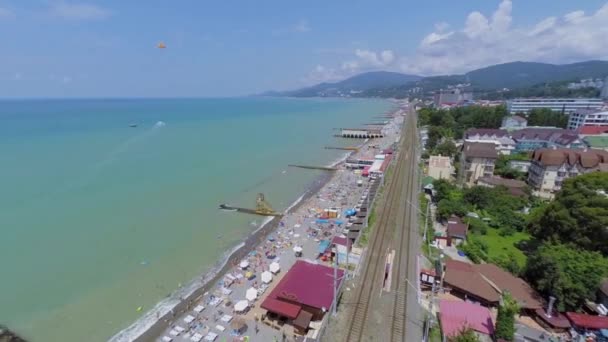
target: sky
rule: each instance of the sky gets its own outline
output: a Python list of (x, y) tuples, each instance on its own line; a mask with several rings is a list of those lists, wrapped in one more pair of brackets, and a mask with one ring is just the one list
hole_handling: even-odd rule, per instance
[[(386, 70), (426, 76), (466, 72), (481, 67), (513, 61), (535, 61), (561, 64), (594, 59), (608, 60), (608, 0), (461, 0), (328, 0), (289, 1), (283, 0), (182, 0), (178, 1), (72, 0), (0, 0), (0, 98), (92, 97), (203, 97), (240, 96), (271, 90), (293, 89), (321, 82), (336, 81), (365, 71)], [(156, 47), (161, 41), (167, 46), (164, 50)]]

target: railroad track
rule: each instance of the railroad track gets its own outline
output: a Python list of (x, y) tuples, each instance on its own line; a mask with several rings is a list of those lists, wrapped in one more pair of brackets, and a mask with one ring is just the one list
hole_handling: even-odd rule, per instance
[[(391, 244), (395, 226), (397, 225), (397, 219), (402, 216), (398, 213), (403, 210), (402, 201), (407, 166), (406, 163), (408, 155), (412, 153), (407, 143), (410, 139), (402, 138), (402, 145), (395, 166), (395, 171), (386, 187), (386, 196), (383, 202), (383, 206), (379, 212), (379, 217), (371, 234), (370, 246), (368, 248), (368, 257), (357, 287), (355, 291), (354, 306), (350, 319), (347, 324), (346, 342), (361, 341), (364, 336), (371, 302), (380, 296), (374, 296), (375, 288), (380, 293), (384, 280), (387, 252)], [(406, 130), (412, 131), (409, 125), (404, 127), (404, 138)]]
[[(393, 268), (394, 272), (393, 280), (396, 285), (394, 291), (395, 299), (393, 303), (393, 308), (390, 333), (390, 341), (399, 342), (406, 341), (407, 312), (407, 295), (408, 287), (407, 278), (409, 271), (410, 262), (409, 257), (410, 256), (409, 249), (412, 232), (412, 223), (415, 228), (415, 221), (412, 220), (418, 216), (414, 210), (415, 197), (417, 193), (415, 189), (416, 175), (415, 171), (416, 163), (411, 160), (406, 160), (407, 168), (405, 177), (404, 188), (400, 189), (401, 193), (404, 195), (400, 204), (402, 211), (397, 223), (397, 245), (395, 245), (396, 253), (395, 263)], [(416, 145), (415, 130), (415, 120), (411, 119), (407, 127), (408, 131), (407, 138), (410, 142), (407, 153), (413, 158), (415, 158), (415, 151), (414, 146)]]

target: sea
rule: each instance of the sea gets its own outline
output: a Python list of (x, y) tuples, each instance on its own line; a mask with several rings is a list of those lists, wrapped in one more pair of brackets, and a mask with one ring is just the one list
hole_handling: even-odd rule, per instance
[(263, 223), (263, 218), (217, 210), (219, 203), (254, 208), (256, 195), (261, 192), (276, 210), (285, 210), (309, 188), (322, 171), (288, 168), (288, 164), (328, 165), (344, 156), (345, 151), (324, 149), (326, 145), (347, 146), (358, 142), (334, 137), (340, 127), (358, 127), (393, 108), (394, 104), (386, 100), (353, 99), (225, 98), (221, 99), (135, 99), (5, 100), (0, 105), (0, 322), (32, 341), (106, 341), (125, 328), (142, 328), (158, 312), (175, 302), (176, 297), (196, 280), (211, 274), (240, 242)]

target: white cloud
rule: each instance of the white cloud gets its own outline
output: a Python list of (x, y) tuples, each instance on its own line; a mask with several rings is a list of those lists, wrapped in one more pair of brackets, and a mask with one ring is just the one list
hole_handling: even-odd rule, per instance
[(4, 8), (0, 7), (0, 19), (9, 18), (13, 18), (15, 15), (13, 11), (7, 8)]
[(110, 16), (111, 12), (103, 8), (96, 5), (83, 3), (76, 3), (58, 2), (51, 5), (50, 14), (57, 17), (73, 20), (99, 20), (104, 19)]
[(336, 70), (332, 68), (327, 68), (321, 65), (317, 65), (302, 81), (306, 84), (313, 84), (322, 82), (326, 82), (337, 81), (343, 77), (341, 73)]
[(590, 59), (608, 59), (608, 3), (593, 13), (589, 14), (579, 10), (560, 16), (550, 16), (529, 27), (512, 25), (512, 1), (503, 0), (491, 16), (487, 16), (477, 11), (470, 13), (467, 17), (462, 28), (446, 32), (446, 27), (435, 25), (435, 31), (423, 38), (416, 50), (411, 56), (402, 57), (399, 62), (402, 71), (421, 74), (441, 74), (465, 72), (477, 68), (495, 64), (521, 60), (557, 63), (566, 63)]
[(302, 33), (311, 31), (311, 27), (309, 25), (308, 21), (304, 19), (302, 19), (295, 25), (294, 29), (296, 32), (300, 32)]

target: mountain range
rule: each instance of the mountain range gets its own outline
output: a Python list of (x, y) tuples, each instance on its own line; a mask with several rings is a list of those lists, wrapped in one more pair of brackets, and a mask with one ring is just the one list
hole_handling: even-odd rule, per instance
[(309, 87), (290, 91), (278, 92), (268, 92), (261, 95), (268, 96), (315, 97), (333, 97), (337, 96), (352, 97), (404, 97), (410, 94), (417, 93), (425, 94), (452, 85), (469, 84), (471, 89), (476, 92), (490, 92), (506, 88), (511, 89), (519, 89), (556, 82), (575, 81), (587, 78), (604, 78), (608, 76), (608, 61), (587, 61), (576, 63), (560, 65), (532, 62), (514, 62), (496, 65), (478, 69), (462, 74), (425, 77), (421, 76), (382, 71), (366, 72), (335, 83), (322, 83)]

